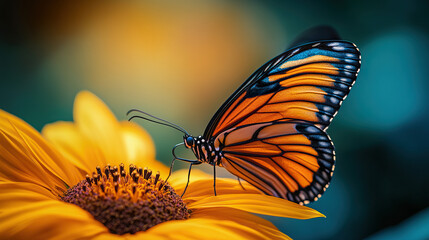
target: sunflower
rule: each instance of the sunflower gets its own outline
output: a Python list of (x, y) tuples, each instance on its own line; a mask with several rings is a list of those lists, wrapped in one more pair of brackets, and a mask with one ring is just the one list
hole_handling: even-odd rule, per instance
[(169, 169), (161, 163), (156, 161), (154, 146), (150, 137), (141, 127), (126, 121), (119, 122), (104, 103), (90, 92), (80, 92), (76, 98), (74, 108), (74, 122), (58, 122), (45, 126), (41, 135), (24, 121), (0, 109), (0, 239), (138, 239), (285, 239), (289, 238), (268, 221), (251, 213), (302, 219), (324, 217), (319, 212), (286, 200), (264, 195), (250, 185), (243, 182), (244, 189), (233, 179), (219, 179), (217, 183), (218, 196), (213, 196), (212, 177), (200, 171), (193, 172), (188, 190), (182, 198), (179, 194), (184, 190), (187, 179), (187, 171), (175, 171), (167, 183), (164, 179), (168, 176)]

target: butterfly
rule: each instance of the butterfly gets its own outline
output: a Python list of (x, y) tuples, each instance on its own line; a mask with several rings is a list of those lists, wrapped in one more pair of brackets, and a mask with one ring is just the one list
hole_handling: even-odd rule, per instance
[[(332, 177), (335, 165), (335, 153), (333, 144), (326, 131), (355, 82), (361, 63), (360, 52), (354, 43), (340, 40), (324, 40), (304, 44), (288, 50), (264, 64), (245, 81), (226, 101), (212, 117), (202, 136), (194, 137), (179, 126), (145, 113), (184, 133), (183, 142), (173, 148), (174, 159), (190, 162), (189, 174), (193, 165), (204, 163), (212, 165), (216, 177), (216, 166), (224, 168), (239, 178), (243, 179), (267, 195), (283, 198), (303, 205), (318, 200), (328, 187)], [(192, 150), (197, 160), (191, 160), (177, 157), (174, 151), (180, 144)]]

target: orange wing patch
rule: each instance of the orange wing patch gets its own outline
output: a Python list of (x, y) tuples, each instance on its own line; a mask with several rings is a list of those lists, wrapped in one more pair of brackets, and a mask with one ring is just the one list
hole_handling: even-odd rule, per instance
[[(262, 124), (255, 124), (251, 126), (245, 128), (241, 128), (231, 129), (234, 131), (230, 131), (222, 133), (222, 135), (223, 135), (227, 134), (228, 136), (223, 144), (228, 145), (233, 145), (233, 144), (247, 141), (251, 140), (251, 139), (255, 132), (257, 130), (264, 126), (265, 126), (269, 125), (266, 123)], [(217, 137), (220, 138), (221, 136)]]
[(273, 144), (279, 144), (284, 145), (291, 144), (310, 145), (311, 143), (311, 141), (307, 138), (301, 134), (294, 134), (296, 135), (290, 134), (292, 135), (287, 135), (269, 138), (262, 140), (265, 142)]
[(251, 76), (221, 108), (226, 108), (225, 112), (220, 111), (221, 116), (218, 122), (215, 116), (204, 136), (209, 137), (215, 137), (229, 128), (263, 122), (270, 122), (285, 119), (308, 121), (325, 130), (340, 107), (341, 103), (347, 95), (356, 78), (360, 65), (360, 53), (354, 44), (340, 41), (328, 41), (315, 44), (304, 45), (281, 54), (264, 65)]
[(283, 73), (283, 78), (291, 77), (292, 75), (310, 73), (314, 73), (336, 75), (338, 74), (338, 68), (334, 67), (332, 64), (328, 63), (312, 63), (314, 64), (309, 64), (305, 65), (289, 70), (288, 69), (284, 75)]
[(289, 159), (293, 161), (298, 162), (305, 167), (312, 170), (313, 171), (317, 171), (319, 167), (318, 160), (317, 162), (317, 157), (313, 156), (304, 153), (300, 153), (292, 152), (294, 153), (285, 152), (282, 157)]
[[(256, 124), (229, 130), (221, 134), (224, 144), (222, 151), (221, 165), (230, 172), (254, 185), (267, 194), (299, 202), (313, 201), (320, 194), (324, 191), (323, 187), (329, 183), (334, 164), (334, 157), (333, 146), (325, 132), (309, 123), (289, 121), (279, 121), (271, 123)], [(243, 138), (236, 137), (241, 134)], [(230, 136), (234, 140), (228, 140)]]
[(310, 146), (302, 145), (279, 145), (280, 149), (284, 151), (285, 152), (300, 152), (315, 156), (317, 157), (318, 154), (317, 151)]
[(218, 126), (221, 126), (225, 121), (225, 117), (226, 119), (229, 115), (230, 116), (232, 110), (235, 109), (235, 108), (241, 101), (245, 96), (246, 94), (245, 92), (241, 94), (227, 110), (222, 116), (220, 120), (219, 121)]
[(235, 107), (230, 107), (230, 109), (232, 109), (228, 115), (225, 114), (226, 118), (222, 121), (220, 121), (218, 127), (217, 126), (218, 131), (215, 131), (214, 135), (216, 135), (217, 134), (219, 130), (228, 128), (228, 126), (230, 126), (241, 119), (243, 119), (251, 113), (267, 103), (273, 94), (266, 94), (268, 95), (259, 96), (251, 98), (244, 99), (240, 104), (235, 105)]
[(261, 108), (260, 112), (264, 112), (271, 113), (275, 112), (279, 113), (285, 118), (300, 119), (308, 121), (317, 121), (317, 117), (314, 113), (319, 112), (319, 110), (315, 104), (308, 102), (298, 101), (291, 104), (278, 103), (274, 104), (269, 104)]
[[(286, 161), (285, 164), (286, 165), (285, 169), (292, 178), (298, 183), (300, 187), (304, 188), (309, 186), (313, 180), (313, 176), (314, 172), (313, 172), (299, 164), (295, 162), (291, 161)], [(297, 188), (295, 191), (298, 190)]]
[[(245, 158), (241, 157), (237, 157), (231, 154), (226, 154), (226, 158), (230, 159), (232, 161), (236, 164), (246, 169), (253, 169), (253, 173), (260, 176), (271, 183), (275, 189), (281, 193), (285, 193), (287, 192), (287, 188), (286, 187), (288, 183), (281, 180), (281, 178), (279, 179), (277, 174), (272, 174), (273, 172), (276, 173), (276, 172), (275, 168), (270, 168), (270, 165), (266, 163), (262, 165), (258, 165), (258, 159), (253, 157), (252, 162), (247, 161)], [(293, 181), (292, 179), (289, 180)]]
[(251, 115), (236, 125), (239, 126), (244, 126), (250, 124), (252, 124), (258, 122), (270, 122), (278, 120), (283, 118), (283, 114), (282, 116), (281, 113), (276, 112), (270, 113), (257, 112), (252, 115)]
[[(273, 179), (278, 181), (277, 185), (279, 185), (284, 184), (286, 187), (288, 191), (295, 191), (299, 189), (300, 185), (289, 173), (286, 169), (283, 168), (275, 162), (270, 158), (266, 157), (254, 157), (243, 156), (239, 157), (241, 158), (243, 162), (252, 162), (257, 165), (269, 172), (273, 173), (279, 178), (277, 179)], [(284, 194), (286, 193), (285, 191)]]
[(339, 59), (337, 58), (324, 55), (313, 55), (315, 56), (308, 57), (306, 58), (293, 61), (287, 61), (280, 66), (279, 68), (283, 69), (290, 68), (294, 67), (311, 63), (316, 62), (339, 62)]
[[(235, 127), (243, 126), (257, 122), (269, 122), (281, 119), (298, 119), (317, 123), (318, 119), (315, 113), (319, 111), (314, 103), (322, 103), (326, 101), (325, 98), (326, 92), (317, 87), (311, 86), (297, 86), (285, 89), (276, 93), (269, 94), (246, 99), (240, 104), (236, 105), (236, 108), (229, 113), (228, 117), (225, 117), (223, 121), (220, 122), (213, 135), (217, 135), (221, 130), (226, 129), (230, 126), (235, 125)], [(291, 102), (288, 104), (283, 104), (286, 102)]]
[(309, 75), (304, 75), (296, 76), (292, 78), (287, 81), (281, 81), (280, 84), (283, 87), (285, 87), (289, 88), (295, 86), (306, 85), (317, 86), (332, 87), (334, 86), (335, 80), (330, 77), (326, 75), (320, 74), (307, 74)]
[(290, 136), (291, 135), (298, 134), (298, 132), (293, 124), (271, 124), (261, 129), (258, 134), (258, 138), (263, 139), (268, 138), (272, 138), (274, 137), (284, 135), (282, 134), (286, 133)]
[(225, 146), (223, 150), (223, 152), (239, 152), (245, 154), (251, 154), (255, 156), (274, 156), (282, 154), (282, 150), (275, 145), (265, 143), (261, 141), (252, 141), (252, 142), (244, 144), (237, 145), (231, 146)]
[(238, 158), (234, 156), (229, 154), (225, 154), (225, 156), (222, 161), (222, 166), (227, 169), (231, 173), (247, 181), (262, 191), (266, 194), (272, 195), (280, 198), (280, 195), (272, 184), (267, 183), (268, 180), (264, 181), (258, 178), (257, 176), (263, 176), (266, 174), (258, 169), (251, 168), (249, 169), (255, 172), (249, 172), (248, 166), (242, 166), (237, 163)]
[(292, 101), (297, 101), (302, 100), (314, 102), (322, 102), (324, 101), (324, 97), (326, 94), (326, 92), (319, 88), (314, 86), (298, 86), (291, 88), (287, 88), (275, 94), (273, 98), (270, 101), (270, 103), (274, 103)]

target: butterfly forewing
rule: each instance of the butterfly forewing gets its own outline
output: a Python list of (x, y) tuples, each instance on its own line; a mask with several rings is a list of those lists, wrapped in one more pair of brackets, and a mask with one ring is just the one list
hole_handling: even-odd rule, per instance
[(304, 45), (288, 51), (273, 59), (255, 72), (224, 104), (215, 115), (207, 127), (204, 136), (207, 140), (216, 136), (222, 132), (231, 128), (261, 122), (271, 122), (284, 119), (299, 120), (311, 122), (323, 130), (327, 128), (353, 85), (360, 67), (360, 53), (354, 44), (342, 41), (325, 41)]

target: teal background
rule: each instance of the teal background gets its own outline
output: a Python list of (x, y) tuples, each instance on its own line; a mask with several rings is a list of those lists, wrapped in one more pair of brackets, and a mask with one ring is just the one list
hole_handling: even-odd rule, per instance
[[(0, 2), (0, 108), (18, 116), (40, 131), (45, 124), (61, 120), (73, 121), (72, 110), (74, 97), (80, 90), (90, 90), (106, 102), (119, 119), (123, 120), (127, 110), (136, 107), (181, 125), (194, 135), (202, 134), (206, 125), (221, 103), (258, 67), (284, 50), (302, 30), (323, 24), (336, 28), (342, 37), (357, 44), (362, 54), (362, 67), (355, 85), (328, 131), (336, 147), (337, 165), (331, 186), (319, 201), (309, 205), (327, 216), (327, 219), (298, 220), (269, 217), (283, 232), (297, 239), (429, 239), (429, 191), (428, 187), (429, 151), (429, 100), (428, 89), (429, 25), (427, 1), (209, 1), (130, 1), (123, 3), (104, 1), (39, 1), (35, 3), (21, 0)], [(170, 148), (182, 140), (181, 134), (171, 129), (139, 121), (154, 139), (157, 149), (157, 159), (167, 164), (171, 161)]]

